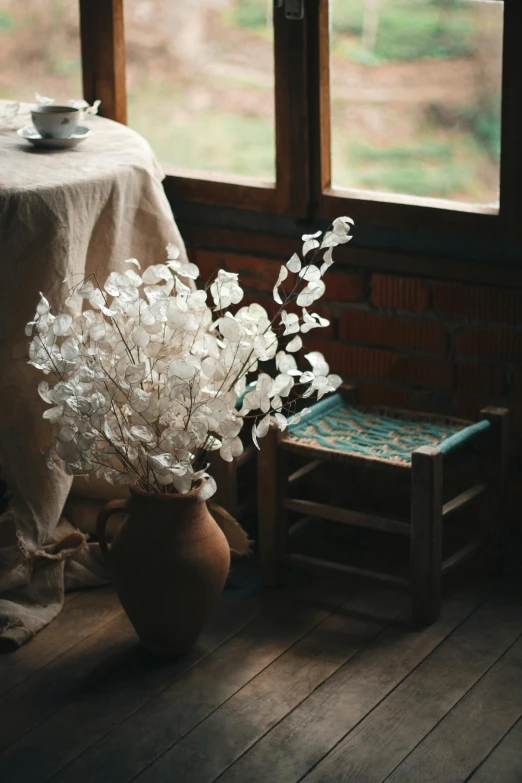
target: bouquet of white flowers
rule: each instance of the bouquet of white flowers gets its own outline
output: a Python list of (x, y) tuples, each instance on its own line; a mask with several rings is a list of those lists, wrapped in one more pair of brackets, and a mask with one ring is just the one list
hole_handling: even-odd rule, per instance
[[(308, 310), (326, 291), (322, 276), (333, 262), (333, 248), (350, 240), (351, 218), (341, 217), (324, 233), (303, 236), (302, 260), (295, 253), (286, 265), (282, 265), (273, 292), (275, 315), (270, 315), (257, 303), (231, 311), (244, 297), (236, 274), (221, 269), (204, 290), (193, 290), (185, 281), (199, 278), (197, 265), (181, 262), (178, 247), (167, 246), (167, 262), (149, 267), (142, 273), (137, 259), (128, 259), (129, 268), (122, 274), (111, 271), (102, 288), (95, 274), (72, 286), (62, 312), (52, 315), (48, 300), (42, 295), (34, 318), (25, 329), (30, 339), (30, 363), (49, 377), (38, 385), (39, 394), (51, 407), (42, 415), (59, 428), (56, 442), (45, 456), (50, 468), (58, 458), (63, 461), (67, 475), (103, 477), (112, 484), (132, 483), (149, 492), (188, 492), (199, 479), (206, 477), (198, 495), (202, 501), (212, 496), (217, 486), (208, 472), (208, 453), (217, 449), (224, 460), (231, 461), (244, 450), (239, 435), (246, 420), (252, 419), (252, 437), (256, 446), (274, 420), (281, 431), (307, 413), (307, 409), (296, 412), (296, 400), (335, 391), (342, 379), (329, 373), (328, 364), (319, 352), (306, 354), (311, 370), (299, 371), (294, 354), (302, 348), (302, 334), (329, 325), (327, 320)], [(259, 364), (271, 361), (276, 373), (259, 372)], [(287, 309), (296, 304), (300, 314)], [(208, 307), (208, 290), (214, 306)]]

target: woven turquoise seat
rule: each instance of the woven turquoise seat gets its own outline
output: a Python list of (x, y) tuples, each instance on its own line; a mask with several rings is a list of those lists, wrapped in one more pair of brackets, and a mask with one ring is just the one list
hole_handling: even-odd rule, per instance
[(297, 424), (289, 427), (289, 439), (304, 446), (327, 449), (364, 458), (405, 465), (410, 465), (412, 452), (422, 446), (437, 446), (467, 426), (467, 422), (460, 422), (442, 418), (424, 418), (403, 411), (383, 412), (348, 405), (339, 393), (325, 398), (313, 406), (310, 413)]

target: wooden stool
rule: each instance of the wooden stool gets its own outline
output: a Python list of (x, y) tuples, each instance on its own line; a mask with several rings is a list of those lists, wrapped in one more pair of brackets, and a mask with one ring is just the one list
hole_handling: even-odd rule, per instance
[[(339, 392), (316, 403), (302, 421), (283, 433), (273, 428), (262, 441), (258, 462), (258, 504), (259, 544), (263, 581), (269, 585), (280, 585), (286, 564), (331, 569), (368, 578), (410, 591), (413, 623), (426, 625), (434, 622), (440, 614), (441, 577), (473, 555), (487, 536), (502, 553), (504, 545), (504, 521), (501, 510), (506, 472), (508, 410), (489, 407), (481, 412), (481, 421), (474, 423), (439, 416), (375, 407), (358, 407), (353, 405), (354, 387), (343, 386)], [(411, 493), (410, 519), (396, 519), (351, 510), (291, 496), (292, 489), (327, 460), (335, 460), (348, 466), (357, 464), (410, 473)], [(288, 533), (304, 526), (315, 517), (349, 525), (408, 536), (410, 540), (409, 574), (406, 578), (291, 552), (288, 546)], [(497, 503), (495, 517), (487, 532), (483, 531), (443, 561), (442, 556), (443, 523), (458, 510), (462, 509), (487, 491), (493, 492)], [(452, 499), (443, 503), (443, 476), (449, 467), (456, 469), (471, 455), (479, 458), (479, 481)], [(290, 475), (287, 466), (290, 453), (307, 459), (307, 463)], [(287, 512), (297, 512), (303, 517), (287, 531)]]

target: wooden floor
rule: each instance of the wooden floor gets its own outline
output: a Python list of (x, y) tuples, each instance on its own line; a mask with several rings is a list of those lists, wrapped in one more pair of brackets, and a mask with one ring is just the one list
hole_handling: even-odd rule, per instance
[(0, 656), (0, 782), (5, 783), (123, 783), (129, 781), (149, 783), (298, 783), (336, 783), (342, 781), (362, 783), (522, 783), (522, 603), (520, 586), (514, 579), (469, 581), (446, 595), (441, 620), (429, 628), (418, 632), (407, 628), (405, 597), (379, 588), (357, 584), (340, 587), (304, 580), (282, 590), (260, 591), (253, 566), (236, 569), (214, 617), (191, 655), (170, 663), (157, 660), (143, 653), (111, 587), (71, 594), (59, 618), (20, 651)]

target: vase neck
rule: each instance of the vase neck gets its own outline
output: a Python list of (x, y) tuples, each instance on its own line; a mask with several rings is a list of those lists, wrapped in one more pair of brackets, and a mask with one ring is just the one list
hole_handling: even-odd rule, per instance
[(211, 517), (204, 501), (199, 501), (196, 496), (190, 497), (179, 495), (157, 495), (145, 493), (139, 494), (133, 493), (129, 505), (129, 522), (147, 526), (151, 536), (160, 538), (165, 536), (180, 535), (197, 538), (203, 535)]

